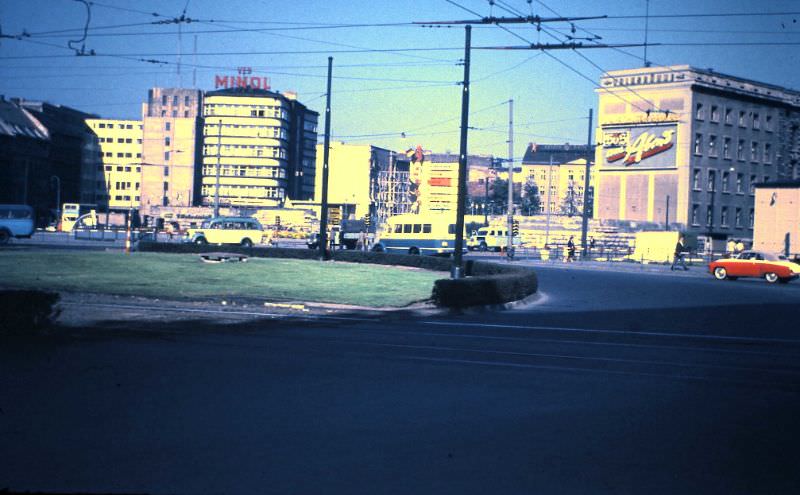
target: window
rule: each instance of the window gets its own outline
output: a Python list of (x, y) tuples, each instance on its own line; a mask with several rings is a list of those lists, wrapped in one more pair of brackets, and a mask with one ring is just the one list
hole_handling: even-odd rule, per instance
[(98, 126), (100, 128), (106, 128), (106, 124), (104, 123), (99, 123)]
[(727, 193), (729, 192), (729, 188), (730, 174), (728, 171), (724, 171), (722, 175), (722, 191), (723, 193)]
[(187, 94), (184, 98), (184, 105), (188, 106), (190, 102), (190, 99), (188, 95)]
[(693, 205), (692, 208), (692, 212), (691, 219), (692, 225), (697, 226), (699, 225), (699, 221), (698, 217), (699, 211), (699, 205)]
[(165, 166), (164, 169), (164, 176), (169, 176), (169, 167)]
[(706, 217), (706, 225), (709, 227), (713, 227), (713, 209), (711, 205), (707, 206)]
[(764, 145), (763, 158), (763, 162), (766, 163), (772, 163), (771, 144), (769, 143), (765, 143)]
[(744, 111), (740, 111), (739, 114), (738, 123), (740, 127), (746, 127), (746, 112)]
[(167, 97), (166, 95), (162, 95), (162, 103), (161, 101), (162, 106), (166, 106), (167, 104)]
[(712, 105), (711, 108), (710, 120), (713, 122), (719, 122), (720, 116), (719, 111), (719, 107), (716, 105)]
[(750, 195), (754, 195), (755, 191), (755, 185), (757, 181), (757, 177), (756, 175), (752, 175), (750, 176), (750, 180), (749, 191)]
[(113, 123), (109, 123), (108, 126), (108, 128), (114, 128), (114, 124)]
[(112, 171), (112, 166), (108, 165), (106, 167), (105, 165), (105, 170), (108, 171)]
[(118, 152), (116, 156), (119, 158), (123, 158), (124, 157), (124, 153)]
[(422, 229), (422, 225), (420, 224), (413, 224), (413, 233), (420, 233)]
[(695, 118), (698, 120), (704, 120), (704, 108), (703, 103), (697, 103), (696, 105)]
[(173, 109), (172, 112), (172, 117), (177, 117), (177, 109)]
[(709, 156), (715, 157), (718, 155), (717, 146), (717, 136), (713, 135), (709, 135)]
[(739, 194), (743, 194), (744, 190), (744, 177), (742, 173), (738, 173), (737, 176), (736, 188), (736, 192)]
[(714, 170), (709, 170), (708, 173), (707, 190), (713, 193), (716, 189), (715, 179), (716, 177), (716, 171)]
[(735, 227), (740, 228), (742, 227), (742, 209), (738, 207), (737, 207), (735, 211)]
[(124, 143), (124, 138), (118, 138), (117, 141), (117, 143)]
[(422, 227), (422, 232), (425, 233), (431, 233), (432, 231), (432, 225), (430, 224), (423, 224)]
[(125, 155), (126, 158), (132, 158), (132, 153), (126, 152)]
[(754, 113), (752, 117), (752, 126), (754, 130), (759, 130), (760, 128), (760, 117), (758, 113)]
[(127, 138), (126, 137), (125, 142), (128, 144), (132, 144), (132, 138)]
[(403, 233), (411, 233), (412, 231), (412, 224), (403, 224)]
[(164, 159), (165, 161), (169, 161), (170, 159), (170, 153), (169, 151), (165, 151), (164, 154)]
[(741, 161), (745, 161), (744, 152), (744, 142), (743, 138), (738, 140), (737, 149), (737, 159)]
[(702, 172), (698, 169), (693, 170), (693, 189), (697, 191), (701, 190), (700, 179), (700, 172)]
[(725, 137), (723, 143), (723, 157), (726, 159), (731, 159), (731, 138), (729, 137)]
[(697, 155), (701, 155), (702, 153), (702, 134), (698, 133), (695, 134), (694, 150), (694, 154)]
[(751, 230), (754, 226), (754, 210), (751, 208), (749, 211), (749, 227)]
[(165, 122), (165, 129), (166, 131), (170, 131), (171, 129), (171, 122)]
[(402, 224), (396, 224), (394, 229), (394, 233), (402, 233)]
[(173, 95), (172, 103), (174, 106), (178, 105), (178, 97), (177, 95)]
[(728, 207), (724, 205), (721, 209), (721, 211), (720, 222), (721, 226), (727, 227), (728, 225)]
[(133, 125), (131, 124), (126, 124), (126, 129), (133, 129)]
[(733, 113), (732, 109), (728, 108), (726, 108), (724, 114), (724, 123), (727, 125), (732, 125), (733, 121)]
[(171, 144), (171, 139), (168, 135), (166, 138), (165, 136), (165, 146), (170, 146)]
[(189, 117), (189, 112), (190, 111), (186, 110), (184, 112), (184, 117)]
[(166, 191), (169, 189), (169, 183), (166, 181), (164, 181), (163, 184), (163, 190)]
[(751, 150), (750, 157), (751, 161), (757, 162), (759, 157), (759, 147), (758, 142), (752, 140), (751, 145)]
[(772, 132), (773, 130), (773, 120), (772, 116), (768, 115), (765, 118), (765, 127), (767, 132)]
[(165, 117), (166, 116), (166, 112), (167, 111), (163, 110), (161, 112), (161, 117)]

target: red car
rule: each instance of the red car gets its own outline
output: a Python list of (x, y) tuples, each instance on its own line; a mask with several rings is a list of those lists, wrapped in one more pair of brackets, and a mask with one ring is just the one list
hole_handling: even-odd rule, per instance
[(744, 251), (732, 257), (715, 260), (709, 264), (709, 271), (718, 280), (735, 280), (740, 277), (752, 277), (765, 278), (767, 282), (772, 283), (779, 282), (786, 283), (800, 276), (800, 265), (780, 258), (774, 254), (755, 251)]

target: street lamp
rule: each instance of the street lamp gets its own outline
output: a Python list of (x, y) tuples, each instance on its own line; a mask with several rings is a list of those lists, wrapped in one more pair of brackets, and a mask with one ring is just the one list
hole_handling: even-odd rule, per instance
[(61, 181), (59, 177), (53, 174), (50, 179), (52, 183), (55, 179), (56, 185), (56, 222), (60, 221), (61, 215)]

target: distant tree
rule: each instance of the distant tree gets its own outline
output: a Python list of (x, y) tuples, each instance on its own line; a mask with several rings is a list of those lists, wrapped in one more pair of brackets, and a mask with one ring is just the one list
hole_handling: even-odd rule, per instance
[(529, 179), (524, 185), (521, 204), (523, 212), (528, 215), (537, 214), (541, 212), (541, 199), (539, 193), (539, 188), (533, 179)]

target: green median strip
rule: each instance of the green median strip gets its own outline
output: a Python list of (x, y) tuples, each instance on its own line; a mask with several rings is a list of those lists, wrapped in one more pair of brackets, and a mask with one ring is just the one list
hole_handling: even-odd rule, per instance
[(257, 299), (306, 301), (376, 307), (399, 307), (430, 298), (434, 281), (448, 276), (440, 272), (382, 265), (250, 257), (245, 263), (203, 263), (197, 254), (173, 254), (138, 252), (129, 255), (111, 252), (44, 251), (0, 251), (1, 285), (6, 287), (132, 295), (148, 297), (187, 299), (217, 297), (221, 299), (239, 297)]

